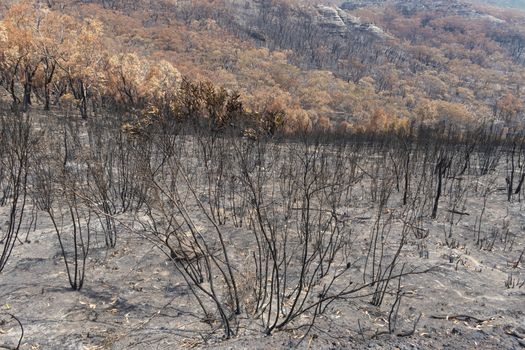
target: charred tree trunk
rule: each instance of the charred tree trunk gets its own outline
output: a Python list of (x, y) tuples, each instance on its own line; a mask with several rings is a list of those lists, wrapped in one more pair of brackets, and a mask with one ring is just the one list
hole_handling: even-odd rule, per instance
[(51, 92), (50, 85), (53, 79), (54, 74), (55, 70), (55, 64), (46, 67), (46, 77), (44, 83), (44, 95), (45, 101), (44, 110), (49, 111), (50, 109), (50, 102), (51, 96), (50, 98)]
[(436, 219), (439, 204), (439, 200), (442, 194), (443, 178), (445, 176), (446, 172), (449, 167), (451, 163), (447, 156), (443, 154), (440, 158), (436, 167), (436, 172), (438, 180), (436, 194), (433, 207), (432, 214), (432, 219)]
[[(510, 171), (507, 176), (505, 180), (506, 180), (507, 188), (507, 200), (510, 202), (512, 198), (513, 192), (514, 183), (515, 163), (515, 157), (516, 145), (517, 144), (513, 143), (512, 152), (511, 150), (510, 159)], [(509, 162), (509, 158), (507, 158), (507, 165)]]

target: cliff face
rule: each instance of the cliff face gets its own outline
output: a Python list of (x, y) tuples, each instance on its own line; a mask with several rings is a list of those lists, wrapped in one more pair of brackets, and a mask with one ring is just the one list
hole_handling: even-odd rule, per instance
[(475, 0), (476, 3), (484, 3), (496, 6), (511, 8), (515, 8), (525, 10), (525, 0)]
[(370, 23), (363, 23), (359, 18), (352, 15), (340, 8), (336, 7), (332, 7), (321, 5), (316, 6), (317, 14), (316, 18), (320, 26), (327, 29), (330, 33), (343, 35), (354, 31), (363, 32), (373, 35), (379, 38), (385, 38), (389, 37), (382, 29), (375, 25)]
[(318, 5), (316, 9), (317, 9), (317, 15), (318, 15), (317, 19), (321, 27), (327, 28), (330, 32), (335, 33), (343, 33), (348, 30), (346, 24), (341, 17), (336, 8), (334, 8), (322, 5)]
[(230, 0), (229, 3), (235, 19), (240, 28), (246, 30), (253, 38), (262, 40), (267, 37), (268, 28), (266, 28), (268, 24), (276, 25), (281, 28), (288, 26), (282, 21), (289, 21), (288, 25), (293, 27), (305, 26), (309, 27), (309, 30), (315, 31), (319, 34), (323, 33), (328, 35), (347, 36), (368, 34), (378, 39), (389, 37), (382, 29), (370, 23), (363, 22), (357, 17), (353, 16), (341, 8), (335, 6), (319, 5), (292, 5), (269, 3), (268, 1), (260, 0), (247, 1), (245, 0)]
[[(508, 1), (488, 0), (467, 1), (455, 0), (395, 0), (388, 3), (394, 5), (397, 10), (407, 16), (411, 16), (419, 12), (429, 11), (441, 13), (447, 16), (454, 15), (469, 18), (483, 18), (491, 20), (494, 22), (502, 22), (502, 20), (482, 12), (476, 9), (472, 4), (479, 3), (489, 3), (497, 5), (501, 5), (504, 3), (521, 3), (525, 9), (525, 0)], [(355, 0), (343, 2), (340, 7), (345, 10), (352, 11), (366, 7), (381, 6), (388, 2), (385, 0)]]

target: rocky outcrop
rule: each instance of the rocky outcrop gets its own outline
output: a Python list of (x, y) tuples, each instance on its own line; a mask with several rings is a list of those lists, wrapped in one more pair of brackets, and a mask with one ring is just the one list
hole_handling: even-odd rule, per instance
[(341, 9), (350, 11), (358, 9), (363, 7), (380, 5), (384, 3), (386, 1), (384, 0), (355, 0), (351, 1), (347, 1), (343, 2), (340, 6)]
[[(439, 12), (449, 16), (454, 15), (469, 18), (475, 18), (486, 19), (495, 23), (503, 23), (503, 20), (479, 11), (474, 8), (470, 2), (458, 0), (396, 0), (392, 2), (398, 11), (406, 16), (411, 16), (418, 12), (426, 11)], [(385, 0), (354, 0), (344, 2), (341, 6), (342, 10), (352, 11), (360, 8), (374, 6), (379, 6), (385, 3)]]
[(380, 38), (386, 38), (390, 36), (380, 28), (373, 24), (369, 23), (363, 23), (359, 18), (352, 15), (340, 8), (321, 5), (317, 5), (316, 7), (318, 14), (317, 20), (320, 27), (324, 28), (330, 32), (330, 33), (343, 35), (347, 33), (355, 32), (356, 31), (368, 33)]
[(347, 28), (345, 23), (339, 15), (336, 9), (331, 7), (322, 5), (317, 5), (317, 11), (319, 15), (318, 18), (318, 22), (320, 26), (326, 28), (330, 31), (334, 33), (343, 33), (347, 31)]

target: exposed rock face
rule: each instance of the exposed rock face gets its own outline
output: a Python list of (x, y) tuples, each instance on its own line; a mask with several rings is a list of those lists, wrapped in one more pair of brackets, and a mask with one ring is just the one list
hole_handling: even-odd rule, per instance
[(341, 4), (340, 8), (344, 10), (355, 10), (364, 7), (378, 5), (382, 4), (386, 1), (384, 0), (355, 0), (351, 1), (346, 1)]
[[(269, 40), (286, 41), (286, 35), (282, 35), (285, 28), (295, 28), (294, 30), (315, 32), (320, 35), (326, 34), (344, 38), (360, 38), (364, 40), (383, 39), (391, 37), (380, 28), (370, 23), (363, 22), (358, 18), (338, 7), (321, 5), (289, 6), (285, 2), (274, 5), (270, 0), (227, 0), (231, 13), (233, 22), (250, 37), (260, 42), (265, 42)], [(384, 0), (361, 0), (362, 2), (369, 1), (379, 2)]]
[(380, 28), (370, 23), (362, 23), (360, 19), (346, 12), (340, 8), (336, 8), (322, 5), (317, 5), (316, 8), (319, 16), (318, 16), (317, 20), (320, 26), (335, 34), (343, 34), (356, 31), (365, 32), (381, 38), (385, 38), (389, 36)]
[(427, 11), (439, 12), (447, 15), (448, 16), (454, 15), (469, 18), (474, 18), (486, 19), (496, 23), (502, 23), (505, 21), (493, 16), (478, 11), (469, 3), (457, 0), (410, 0), (406, 1), (397, 1), (396, 6), (404, 15), (410, 15), (416, 12)]
[(478, 0), (479, 2), (486, 3), (493, 5), (504, 7), (516, 8), (521, 9), (525, 9), (525, 0)]
[(397, 1), (395, 7), (401, 12), (406, 15), (411, 15), (417, 12), (424, 11), (429, 11), (442, 12), (448, 15), (470, 16), (474, 11), (470, 5), (454, 0), (438, 0), (434, 1), (424, 0), (418, 1), (412, 0), (407, 1)]
[(505, 21), (501, 19), (488, 14), (478, 14), (478, 17), (481, 18), (486, 19), (492, 22), (497, 23), (505, 23)]
[[(439, 12), (447, 15), (448, 16), (455, 15), (470, 18), (477, 18), (486, 19), (496, 23), (503, 23), (504, 21), (496, 17), (477, 11), (471, 4), (466, 1), (456, 0), (395, 0), (393, 3), (397, 10), (406, 16), (410, 16), (418, 12), (427, 11)], [(385, 3), (385, 0), (354, 0), (345, 2), (341, 5), (341, 9), (349, 11), (355, 10), (364, 7), (375, 6), (379, 6)]]
[(317, 10), (319, 15), (318, 19), (320, 26), (327, 28), (331, 31), (338, 33), (343, 33), (347, 31), (346, 24), (339, 15), (336, 9), (334, 8), (322, 5), (318, 5)]

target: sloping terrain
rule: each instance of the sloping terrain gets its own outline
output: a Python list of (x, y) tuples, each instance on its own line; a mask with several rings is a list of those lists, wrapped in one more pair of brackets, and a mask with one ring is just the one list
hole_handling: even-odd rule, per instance
[(525, 9), (525, 2), (522, 0), (486, 0), (482, 1), (478, 1), (480, 2), (489, 4), (502, 7), (508, 7), (512, 8)]
[[(436, 1), (362, 1), (323, 5), (304, 1), (140, 1), (136, 2), (102, 1), (77, 2), (61, 0), (38, 5), (77, 18), (94, 18), (102, 23), (105, 55), (111, 56), (118, 52), (132, 52), (146, 59), (167, 60), (184, 75), (196, 80), (204, 80), (239, 92), (244, 103), (253, 110), (284, 109), (291, 125), (320, 125), (338, 130), (403, 128), (412, 121), (435, 125), (445, 121), (461, 126), (471, 123), (495, 123), (516, 129), (523, 121), (523, 99), (520, 90), (524, 75), (525, 17), (520, 11), (480, 6), (457, 0)], [(98, 71), (105, 71), (106, 60), (96, 62)], [(67, 89), (52, 91), (57, 101)]]
[[(176, 129), (154, 130), (152, 139), (119, 133), (118, 122), (87, 123), (67, 117), (42, 116), (31, 120), (36, 131), (31, 137), (32, 154), (26, 200), (4, 197), (0, 217), (9, 218), (14, 203), (25, 203), (25, 215), (15, 210), (20, 223), (16, 244), (0, 275), (0, 345), (7, 348), (34, 349), (160, 349), (188, 348), (233, 349), (303, 348), (336, 349), (361, 348), (381, 349), (444, 348), (521, 349), (525, 344), (525, 256), (523, 195), (523, 143), (512, 153), (506, 144), (482, 142), (466, 147), (447, 141), (383, 139), (376, 143), (309, 139), (284, 142), (273, 139), (256, 141), (195, 131), (193, 135), (175, 133)], [(2, 196), (13, 181), (2, 176)], [(512, 161), (520, 165), (510, 173)], [(12, 232), (7, 224), (2, 226), (3, 232)], [(284, 324), (276, 329), (273, 320)]]
[(524, 12), (462, 0), (361, 0), (357, 1), (243, 0), (0, 0), (0, 349), (121, 349), (250, 348), (389, 349), (442, 348), (519, 349), (525, 347), (525, 156), (523, 81), (525, 77), (525, 17)]

